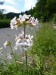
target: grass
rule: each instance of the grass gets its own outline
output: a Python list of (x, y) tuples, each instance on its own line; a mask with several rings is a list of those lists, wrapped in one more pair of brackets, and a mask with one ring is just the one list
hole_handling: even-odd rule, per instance
[[(40, 23), (41, 25), (39, 29), (36, 33), (34, 40), (34, 43), (31, 51), (34, 57), (36, 54), (36, 58), (35, 56), (36, 60), (38, 56), (39, 60), (40, 63), (37, 63), (37, 65), (39, 65), (39, 71), (40, 69), (43, 74), (44, 75), (55, 75), (56, 73), (55, 71), (56, 69), (55, 65), (56, 67), (56, 30), (54, 28), (52, 23)], [(38, 66), (36, 67), (38, 68)], [(42, 71), (41, 69), (42, 67)], [(53, 65), (53, 63), (54, 63), (54, 64)], [(41, 74), (40, 73), (40, 75), (41, 75)]]

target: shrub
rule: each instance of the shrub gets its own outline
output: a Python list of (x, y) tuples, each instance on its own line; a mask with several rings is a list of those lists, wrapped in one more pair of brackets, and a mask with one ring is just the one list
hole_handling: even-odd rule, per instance
[(10, 20), (0, 20), (0, 28), (5, 28), (10, 26)]

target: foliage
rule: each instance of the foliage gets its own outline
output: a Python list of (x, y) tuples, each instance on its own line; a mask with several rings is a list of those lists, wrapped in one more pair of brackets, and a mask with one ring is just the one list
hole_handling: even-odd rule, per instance
[[(34, 42), (32, 43), (34, 43), (32, 48), (31, 53), (34, 54), (33, 56), (37, 55), (38, 57), (39, 58), (35, 57), (37, 59), (39, 59), (40, 63), (39, 68), (39, 72), (42, 67), (42, 69), (41, 73), (42, 71), (44, 75), (55, 75), (56, 74), (55, 69), (56, 71), (56, 30), (52, 27), (54, 26), (47, 24), (49, 23), (45, 24), (45, 22), (39, 29), (36, 33), (34, 40)], [(36, 62), (36, 64), (37, 64), (37, 63)], [(39, 64), (39, 63), (38, 62), (38, 64)], [(38, 69), (38, 66), (37, 67)], [(41, 74), (40, 73), (40, 75), (41, 75)]]
[(6, 19), (7, 20), (0, 20), (0, 28), (5, 28), (10, 26), (10, 20)]
[(6, 16), (7, 19), (11, 19), (16, 16), (17, 17), (20, 15), (17, 13), (8, 13), (3, 15), (7, 15)]
[(4, 17), (6, 16), (0, 13), (0, 19), (6, 18)]
[[(12, 64), (7, 65), (7, 68), (2, 70), (1, 72), (0, 70), (0, 75), (38, 75), (37, 70), (34, 70), (36, 69), (31, 66), (28, 66), (28, 70), (27, 70), (25, 65), (24, 64), (20, 64), (18, 63), (16, 68), (16, 65), (14, 63), (10, 63)], [(1, 67), (1, 66), (0, 65), (0, 67)], [(5, 65), (5, 67), (6, 67), (6, 66)]]
[(19, 13), (10, 13), (2, 15), (1, 16), (0, 14), (1, 18), (5, 18), (5, 15), (7, 19), (12, 19), (15, 15), (17, 18), (20, 14), (23, 15), (24, 13), (29, 14), (30, 14), (36, 18), (37, 18), (43, 22), (50, 21), (53, 17), (54, 14), (56, 14), (56, 0), (37, 0), (37, 2), (34, 8), (29, 10), (29, 11), (22, 12), (18, 14)]
[(37, 51), (35, 52), (39, 54), (41, 53), (43, 55), (47, 55), (51, 54), (56, 55), (56, 30), (54, 30), (53, 26), (48, 24), (49, 25), (44, 25), (36, 32), (36, 36), (35, 37), (37, 38), (34, 39), (33, 50), (33, 51)]
[(56, 0), (37, 0), (36, 6), (32, 9), (30, 10), (29, 11), (30, 14), (35, 17), (39, 17), (37, 18), (43, 22), (50, 21), (53, 16), (54, 13), (55, 15), (56, 11)]

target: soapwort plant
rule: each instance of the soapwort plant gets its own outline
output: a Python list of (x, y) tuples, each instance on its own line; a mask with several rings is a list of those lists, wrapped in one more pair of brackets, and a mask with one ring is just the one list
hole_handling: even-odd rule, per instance
[[(21, 50), (24, 50), (25, 55), (26, 69), (28, 70), (27, 57), (27, 49), (31, 47), (33, 43), (33, 35), (27, 34), (26, 33), (26, 28), (27, 26), (34, 27), (37, 25), (38, 25), (38, 19), (36, 17), (36, 20), (33, 16), (32, 18), (31, 15), (27, 15), (26, 14), (22, 15), (19, 15), (19, 18), (15, 17), (10, 21), (10, 25), (11, 29), (16, 29), (17, 30), (21, 25), (23, 27), (23, 31), (21, 31), (21, 33), (17, 36), (18, 35), (14, 35), (16, 36), (15, 41), (15, 45), (14, 50), (17, 50), (19, 46), (23, 49)], [(9, 46), (11, 50), (11, 55), (10, 53), (6, 55), (9, 55), (7, 57), (8, 59), (12, 59), (12, 55), (15, 61), (16, 67), (17, 65), (16, 61), (17, 63), (17, 61), (15, 57), (15, 55), (13, 51), (13, 49), (11, 45), (11, 42), (9, 41), (7, 41), (3, 44), (5, 48), (8, 46)], [(2, 48), (0, 48), (0, 50), (2, 50)], [(0, 52), (1, 52), (1, 51), (0, 51)]]

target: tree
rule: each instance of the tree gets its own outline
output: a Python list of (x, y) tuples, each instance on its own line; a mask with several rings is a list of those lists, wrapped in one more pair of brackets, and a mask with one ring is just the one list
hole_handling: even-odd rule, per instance
[(38, 17), (38, 19), (42, 19), (40, 20), (47, 22), (45, 21), (50, 21), (51, 18), (53, 18), (53, 15), (56, 14), (56, 0), (38, 0), (35, 7), (33, 9), (29, 10), (29, 13), (35, 17)]
[[(2, 8), (0, 8), (0, 18), (3, 18), (3, 13), (4, 9)], [(1, 7), (4, 3), (4, 0), (1, 0), (0, 3)]]

